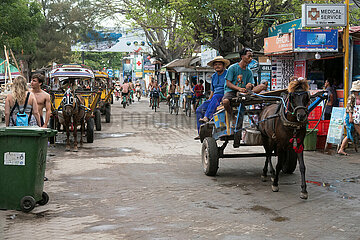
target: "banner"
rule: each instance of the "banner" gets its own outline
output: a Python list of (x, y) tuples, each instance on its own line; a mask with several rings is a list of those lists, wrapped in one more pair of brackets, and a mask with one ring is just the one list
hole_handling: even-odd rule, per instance
[(299, 77), (307, 78), (306, 77), (306, 60), (295, 60), (294, 63), (294, 76)]
[(264, 53), (266, 54), (279, 53), (293, 50), (293, 40), (291, 32), (286, 34), (281, 35), (283, 36), (279, 36), (269, 37), (264, 39)]
[(338, 52), (338, 30), (328, 29), (309, 29), (305, 30), (294, 30), (294, 52)]
[(340, 145), (342, 141), (344, 130), (344, 120), (346, 112), (346, 108), (337, 107), (333, 107), (330, 121), (329, 130), (328, 128), (327, 142), (330, 143)]

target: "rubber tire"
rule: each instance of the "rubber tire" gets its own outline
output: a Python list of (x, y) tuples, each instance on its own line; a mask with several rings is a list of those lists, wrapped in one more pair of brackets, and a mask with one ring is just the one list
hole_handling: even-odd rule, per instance
[(177, 116), (179, 112), (179, 106), (177, 102), (175, 105), (175, 107), (174, 111)]
[(153, 99), (154, 110), (156, 113), (157, 105), (157, 100)]
[(27, 213), (33, 210), (36, 204), (35, 199), (31, 196), (26, 196), (22, 198), (20, 202), (20, 207), (23, 212)]
[(293, 149), (290, 149), (290, 150), (286, 152), (286, 159), (284, 159), (282, 169), (283, 173), (287, 174), (291, 174), (295, 171), (297, 164), (297, 155)]
[(187, 111), (187, 114), (190, 118), (191, 116), (191, 104), (189, 104)]
[(47, 204), (49, 201), (49, 195), (45, 192), (43, 192), (42, 195), (42, 199), (37, 202), (38, 204), (42, 206)]
[(105, 110), (105, 117), (106, 123), (110, 123), (111, 113), (111, 105), (106, 105)]
[(111, 98), (111, 103), (112, 105), (114, 101), (114, 97), (112, 93)]
[(215, 176), (217, 172), (219, 164), (219, 160), (218, 149), (217, 144), (214, 138), (210, 137), (206, 137), (203, 142), (202, 145), (201, 155), (202, 159), (202, 165), (205, 175), (210, 176)]
[(95, 122), (96, 130), (97, 131), (101, 131), (101, 114), (99, 110), (96, 110), (94, 113)]
[(94, 120), (93, 118), (89, 118), (87, 121), (86, 132), (87, 130), (87, 143), (93, 143), (94, 139)]

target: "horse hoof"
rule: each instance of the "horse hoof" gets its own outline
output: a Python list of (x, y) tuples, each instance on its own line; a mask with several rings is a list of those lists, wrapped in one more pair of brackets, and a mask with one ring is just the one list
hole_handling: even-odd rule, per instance
[(66, 146), (65, 152), (66, 151), (70, 151), (71, 150), (69, 146)]
[(300, 194), (300, 198), (305, 200), (308, 199), (308, 193), (305, 193), (301, 192)]
[(279, 187), (277, 186), (272, 185), (272, 191), (274, 192), (278, 192), (279, 191)]
[(73, 152), (78, 152), (78, 148), (76, 147), (74, 147)]
[(273, 176), (272, 178), (271, 176), (271, 180), (273, 183), (275, 178)]
[(266, 176), (262, 175), (261, 176), (261, 180), (262, 182), (266, 182), (267, 180), (266, 181)]

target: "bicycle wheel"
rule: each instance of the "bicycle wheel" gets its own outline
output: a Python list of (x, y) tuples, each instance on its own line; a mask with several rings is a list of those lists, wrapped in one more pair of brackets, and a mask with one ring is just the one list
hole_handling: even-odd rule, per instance
[(153, 102), (154, 106), (154, 110), (156, 113), (157, 105), (157, 101), (154, 97)]
[(187, 104), (187, 112), (189, 117), (191, 117), (191, 104), (190, 100)]
[(176, 101), (175, 106), (175, 111), (176, 115), (178, 115), (179, 109), (179, 105), (178, 101)]

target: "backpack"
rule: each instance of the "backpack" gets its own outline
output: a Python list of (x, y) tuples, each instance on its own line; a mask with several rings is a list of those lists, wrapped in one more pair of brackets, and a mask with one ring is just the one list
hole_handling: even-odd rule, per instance
[[(21, 111), (18, 103), (16, 99), (16, 101), (15, 104), (12, 109), (10, 113), (10, 117), (14, 126), (29, 126), (30, 119), (32, 111), (31, 109), (30, 115), (27, 115), (25, 112), (25, 111), (28, 101), (30, 94), (30, 92), (28, 92), (27, 97), (26, 97), (24, 106), (22, 111)], [(18, 114), (17, 112), (16, 123), (14, 120), (12, 116), (13, 112), (17, 106), (18, 110)]]

